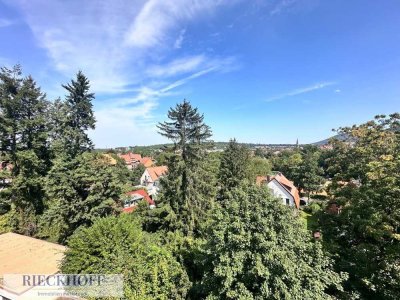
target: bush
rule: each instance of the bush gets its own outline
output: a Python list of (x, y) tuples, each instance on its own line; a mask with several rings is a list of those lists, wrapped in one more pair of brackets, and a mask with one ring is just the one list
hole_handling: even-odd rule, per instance
[(135, 300), (166, 299), (185, 299), (190, 283), (185, 271), (166, 247), (160, 247), (158, 235), (142, 232), (140, 222), (132, 214), (124, 214), (118, 217), (111, 217), (99, 219), (89, 228), (79, 228), (69, 240), (65, 258), (62, 263), (62, 272), (72, 274), (80, 274), (84, 273), (95, 274), (122, 274), (124, 278), (124, 293), (126, 298)]

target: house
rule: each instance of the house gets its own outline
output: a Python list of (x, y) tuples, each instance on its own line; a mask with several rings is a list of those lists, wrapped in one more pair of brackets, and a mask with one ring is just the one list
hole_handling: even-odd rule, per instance
[(268, 186), (271, 190), (273, 194), (277, 197), (281, 198), (285, 205), (294, 206), (299, 209), (300, 203), (300, 197), (299, 190), (294, 186), (293, 182), (287, 179), (282, 173), (279, 172), (273, 175), (261, 176), (257, 176), (256, 181), (257, 185), (261, 186), (264, 185)]
[(119, 154), (119, 157), (123, 159), (124, 160), (126, 165), (130, 170), (133, 169), (139, 165), (142, 158), (140, 154), (135, 154), (131, 152), (129, 152), (125, 154)]
[(149, 168), (147, 167), (152, 167), (154, 164), (153, 159), (150, 157), (143, 157), (140, 161), (140, 165), (141, 163), (144, 167)]
[(132, 212), (140, 201), (144, 200), (149, 204), (150, 208), (151, 209), (155, 208), (155, 203), (150, 197), (144, 189), (142, 189), (133, 191), (127, 193), (128, 198), (129, 199), (125, 200), (124, 205), (123, 212), (128, 213)]
[(157, 167), (152, 167), (146, 168), (146, 169), (141, 177), (140, 182), (141, 186), (142, 186), (146, 187), (148, 192), (151, 197), (155, 196), (158, 193), (159, 189), (159, 178), (167, 173), (168, 169), (167, 170), (167, 166), (155, 166)]
[[(0, 235), (0, 299), (3, 300), (27, 299), (25, 300), (44, 299), (38, 293), (39, 287), (35, 287), (24, 285), (20, 283), (22, 274), (54, 275), (60, 273), (59, 266), (64, 256), (66, 250), (65, 246), (60, 245), (14, 233), (5, 233)], [(58, 296), (46, 296), (46, 299), (59, 299)]]

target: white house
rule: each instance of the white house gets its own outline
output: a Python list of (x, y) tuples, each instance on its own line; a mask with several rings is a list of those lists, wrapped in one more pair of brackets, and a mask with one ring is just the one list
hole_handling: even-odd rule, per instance
[(167, 173), (167, 166), (158, 166), (156, 167), (152, 167), (146, 168), (144, 172), (141, 177), (140, 182), (141, 186), (142, 186), (146, 187), (149, 195), (153, 197), (154, 196), (158, 193), (159, 189), (159, 178)]
[(283, 204), (291, 206), (296, 206), (294, 207), (299, 208), (300, 204), (300, 197), (298, 189), (294, 186), (293, 182), (287, 179), (283, 174), (279, 172), (275, 175), (261, 176), (257, 176), (256, 182), (259, 186), (263, 185), (267, 185), (275, 196), (282, 199)]

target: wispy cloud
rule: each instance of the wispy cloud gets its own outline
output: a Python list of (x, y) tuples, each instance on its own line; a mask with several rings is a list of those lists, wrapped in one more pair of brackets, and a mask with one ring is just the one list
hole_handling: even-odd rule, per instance
[(174, 47), (176, 49), (180, 49), (182, 47), (183, 39), (184, 41), (184, 36), (186, 32), (186, 29), (182, 29), (179, 34), (178, 38), (175, 40)]
[(194, 56), (184, 57), (176, 59), (166, 64), (162, 65), (153, 65), (148, 67), (147, 72), (148, 76), (158, 77), (171, 76), (184, 73), (191, 72), (198, 69), (207, 59), (204, 55), (196, 55)]
[[(58, 83), (67, 81), (80, 69), (89, 77), (93, 91), (98, 95), (103, 96), (103, 100), (95, 103), (95, 110), (98, 120), (95, 143), (99, 144), (102, 132), (112, 132), (112, 128), (121, 122), (130, 130), (145, 126), (150, 130), (152, 113), (157, 106), (161, 98), (171, 95), (172, 91), (194, 79), (212, 72), (226, 72), (238, 67), (237, 59), (233, 56), (225, 57), (208, 55), (201, 53), (186, 54), (182, 57), (178, 56), (186, 35), (186, 25), (214, 12), (222, 6), (231, 5), (239, 0), (176, 0), (172, 1), (160, 0), (137, 1), (123, 0), (110, 1), (106, 0), (86, 1), (83, 5), (81, 1), (47, 0), (26, 1), (22, 0), (6, 0), (9, 5), (13, 6), (22, 13), (25, 22), (31, 29), (38, 44), (47, 52), (50, 62), (46, 68), (51, 69), (51, 74), (59, 73)], [(57, 90), (52, 86), (45, 86), (45, 90)], [(113, 138), (113, 145), (117, 139)]]
[(334, 82), (322, 82), (313, 85), (297, 89), (284, 93), (271, 97), (265, 100), (267, 102), (275, 101), (278, 100), (303, 94), (312, 92), (316, 90), (322, 89), (328, 86), (334, 85), (336, 83)]
[(169, 1), (163, 0), (148, 0), (137, 16), (129, 31), (127, 32), (125, 40), (127, 44), (139, 47), (146, 48), (164, 44), (168, 37), (168, 32), (175, 29), (179, 23), (195, 19), (204, 14), (209, 14), (222, 5), (228, 5), (237, 1), (229, 0), (192, 0), (194, 1), (180, 0)]
[(0, 28), (3, 27), (5, 27), (13, 25), (15, 22), (11, 20), (3, 18), (0, 18)]
[(277, 15), (281, 13), (284, 10), (291, 6), (297, 2), (297, 0), (279, 0), (277, 4), (274, 6), (270, 12), (270, 15)]
[[(91, 132), (92, 139), (100, 141), (97, 144), (98, 147), (109, 147), (107, 141), (118, 140), (133, 144), (140, 144), (139, 140), (146, 140), (147, 143), (161, 143), (166, 141), (156, 133), (156, 119), (152, 112), (158, 105), (158, 100), (163, 97), (173, 95), (172, 91), (194, 79), (205, 75), (217, 69), (213, 68), (208, 68), (195, 73), (188, 76), (165, 85), (159, 88), (141, 87), (134, 96), (117, 99), (113, 99), (113, 107), (103, 107), (95, 111), (98, 124), (96, 131)], [(134, 104), (134, 107), (129, 107)], [(127, 137), (127, 132), (130, 135)], [(128, 146), (128, 144), (123, 145)]]

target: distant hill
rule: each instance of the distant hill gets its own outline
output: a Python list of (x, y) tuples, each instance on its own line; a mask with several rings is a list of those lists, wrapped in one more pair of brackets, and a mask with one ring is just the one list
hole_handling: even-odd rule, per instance
[(340, 141), (343, 141), (347, 139), (347, 136), (344, 134), (339, 134), (334, 136), (333, 136), (327, 139), (322, 140), (311, 144), (311, 145), (320, 146), (327, 145), (331, 139), (336, 139)]
[[(139, 146), (117, 147), (113, 148), (118, 152), (123, 152), (132, 151), (140, 153), (146, 153), (150, 154), (158, 151), (168, 146), (172, 146), (172, 144), (155, 144), (157, 145)], [(287, 148), (285, 149), (295, 148), (297, 144), (273, 144), (251, 143), (239, 143), (246, 146), (251, 149), (255, 149), (261, 147), (273, 148), (282, 149)], [(342, 141), (346, 139), (346, 135), (342, 134), (339, 134), (323, 140), (314, 143), (310, 143), (310, 145), (320, 146), (327, 145), (330, 139), (334, 139), (335, 138)], [(214, 149), (221, 150), (225, 149), (230, 142), (214, 142)], [(99, 148), (95, 151), (105, 152), (111, 149), (99, 149)]]

